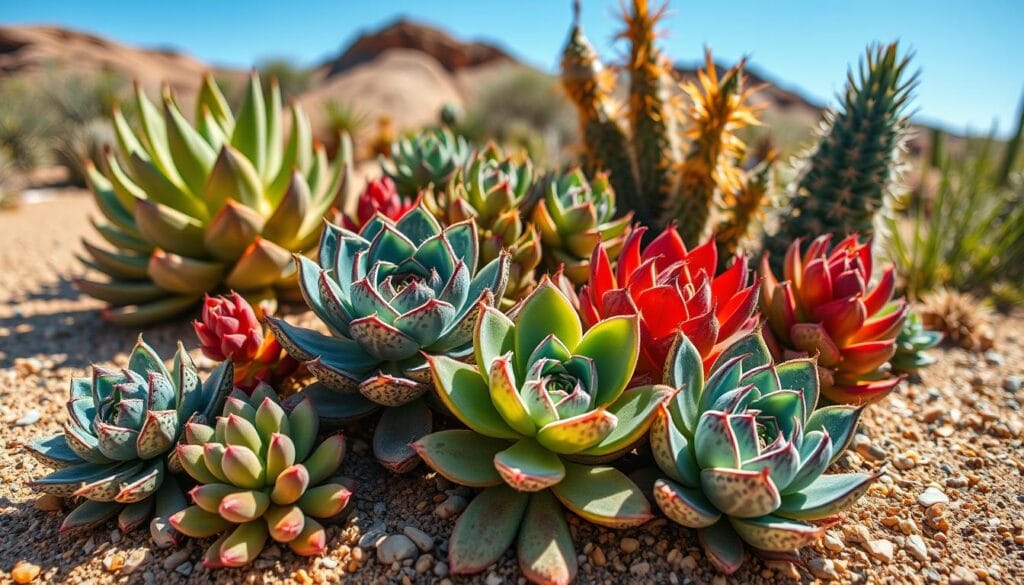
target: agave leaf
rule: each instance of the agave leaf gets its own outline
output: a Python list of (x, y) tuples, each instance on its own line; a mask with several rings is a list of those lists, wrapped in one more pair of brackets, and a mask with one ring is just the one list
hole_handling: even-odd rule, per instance
[(494, 455), (493, 464), (504, 481), (515, 490), (527, 492), (536, 492), (556, 484), (565, 477), (565, 468), (558, 456), (542, 446), (534, 438), (524, 438)]
[(850, 473), (848, 474), (822, 475), (809, 485), (798, 492), (784, 496), (776, 515), (799, 520), (816, 520), (834, 515), (849, 506), (863, 495), (879, 475), (874, 473)]
[(516, 439), (520, 436), (502, 418), (489, 399), (489, 390), (486, 383), (477, 370), (473, 367), (445, 356), (429, 356), (428, 359), (438, 396), (448, 409), (469, 428), (485, 436), (508, 439)]
[(163, 114), (168, 137), (169, 150), (175, 165), (190, 192), (197, 195), (201, 193), (206, 178), (215, 161), (216, 153), (199, 133), (188, 123), (169, 93), (165, 92), (163, 98)]
[(264, 100), (264, 95), (258, 75), (254, 71), (250, 76), (244, 99), (235, 124), (231, 139), (232, 145), (236, 148), (254, 165), (257, 172), (257, 177), (261, 175), (266, 167), (267, 155), (267, 127), (266, 106)]
[(197, 220), (204, 221), (209, 218), (210, 213), (203, 201), (190, 193), (181, 178), (177, 176), (176, 171), (172, 168), (173, 174), (167, 174), (152, 161), (143, 158), (137, 153), (133, 153), (127, 157), (133, 180), (138, 187), (145, 192), (147, 200), (165, 205)]
[(419, 460), (413, 444), (430, 433), (432, 426), (432, 414), (424, 400), (414, 400), (403, 405), (385, 409), (374, 431), (373, 442), (374, 455), (386, 467), (395, 472), (404, 473), (414, 468)]
[(801, 490), (815, 480), (825, 471), (831, 458), (832, 448), (831, 438), (825, 432), (816, 430), (805, 433), (799, 449), (801, 462), (799, 471), (790, 483), (781, 492), (785, 495)]
[(130, 282), (120, 281), (104, 282), (82, 279), (76, 279), (74, 283), (76, 288), (88, 295), (116, 306), (140, 304), (159, 299), (166, 296), (168, 292), (151, 281)]
[(378, 364), (379, 360), (361, 349), (360, 345), (350, 339), (338, 337), (330, 337), (312, 330), (296, 327), (281, 319), (269, 316), (266, 321), (276, 338), (291, 356), (299, 360), (307, 361), (319, 357), (326, 358), (330, 364), (347, 371), (357, 372), (365, 372)]
[(781, 502), (781, 498), (777, 489), (770, 479), (768, 469), (757, 472), (720, 468), (704, 468), (701, 472), (701, 487), (703, 492), (713, 505), (726, 515), (744, 518), (758, 517), (771, 513), (778, 509)]
[(261, 519), (237, 526), (227, 539), (221, 543), (219, 560), (226, 567), (239, 567), (247, 565), (257, 557), (264, 547), (269, 536), (267, 525)]
[(424, 436), (412, 444), (413, 448), (429, 466), (452, 482), (470, 487), (489, 487), (502, 484), (502, 479), (495, 467), (493, 461), (496, 454), (510, 445), (506, 440), (488, 437), (466, 429), (454, 429), (432, 433)]
[(36, 439), (25, 444), (26, 450), (39, 461), (53, 468), (60, 468), (84, 462), (76, 452), (69, 447), (64, 433), (59, 433), (45, 438)]
[(711, 409), (712, 405), (716, 403), (722, 395), (739, 387), (743, 370), (742, 365), (745, 356), (739, 355), (726, 362), (708, 378), (704, 386), (704, 390), (700, 396), (698, 403), (699, 412), (703, 413)]
[(697, 464), (688, 439), (674, 424), (666, 406), (660, 405), (651, 428), (650, 437), (652, 454), (659, 468), (672, 479), (687, 487), (694, 488), (699, 487), (700, 483), (699, 473), (700, 469)]
[(746, 372), (773, 362), (770, 352), (761, 334), (755, 332), (742, 338), (730, 346), (716, 359), (711, 371), (717, 370), (736, 357), (743, 356), (742, 369)]
[(220, 260), (230, 262), (237, 260), (261, 233), (266, 219), (254, 210), (229, 199), (214, 216), (209, 223), (204, 234), (203, 242), (205, 247), (211, 255)]
[(479, 310), (479, 314), (474, 333), (474, 341), (475, 361), (482, 376), (489, 376), (491, 362), (496, 358), (512, 351), (515, 326), (511, 320), (496, 308), (483, 306)]
[(562, 510), (556, 498), (547, 490), (531, 495), (518, 537), (517, 549), (520, 568), (525, 576), (532, 582), (554, 585), (567, 585), (573, 582), (578, 569), (577, 562), (572, 536)]
[(263, 228), (262, 236), (267, 239), (289, 249), (295, 249), (299, 239), (302, 235), (301, 230), (305, 219), (310, 210), (311, 204), (311, 194), (308, 185), (302, 175), (296, 170), (291, 170), (287, 186), (273, 213), (266, 222)]
[(185, 295), (200, 295), (207, 291), (214, 290), (221, 282), (227, 267), (223, 263), (200, 260), (156, 249), (149, 258), (148, 269), (149, 277), (158, 285), (166, 290)]
[(605, 457), (614, 455), (629, 449), (644, 438), (653, 423), (658, 406), (664, 403), (673, 394), (673, 390), (666, 386), (645, 386), (631, 389), (622, 395), (606, 409), (618, 420), (614, 429), (597, 444), (579, 453), (585, 456)]
[(805, 432), (820, 430), (827, 432), (832, 442), (832, 456), (828, 464), (833, 463), (847, 448), (852, 441), (863, 407), (856, 407), (844, 405), (834, 405), (820, 408), (811, 413), (804, 428)]
[(62, 535), (91, 529), (104, 523), (117, 514), (124, 506), (115, 502), (102, 502), (85, 500), (63, 519), (59, 530)]
[(318, 417), (326, 425), (333, 426), (362, 418), (378, 410), (380, 406), (357, 392), (339, 392), (322, 383), (314, 383), (288, 401), (290, 405), (297, 398), (308, 398), (315, 404)]
[(129, 504), (123, 507), (118, 515), (118, 527), (123, 534), (131, 531), (140, 526), (150, 518), (154, 505), (155, 498), (149, 498)]
[(683, 487), (669, 480), (659, 479), (655, 481), (653, 492), (655, 502), (668, 517), (675, 522), (690, 528), (705, 528), (713, 525), (720, 519), (721, 514), (707, 499), (699, 489)]
[(98, 247), (83, 239), (83, 246), (92, 258), (96, 267), (104, 273), (118, 279), (130, 280), (135, 279), (142, 279), (146, 277), (146, 265), (148, 256), (140, 255), (133, 253), (121, 253), (108, 251)]
[(723, 574), (730, 575), (736, 572), (744, 561), (745, 553), (743, 542), (729, 523), (723, 519), (711, 526), (698, 530), (698, 538), (710, 560)]
[(290, 252), (274, 243), (261, 237), (257, 238), (247, 247), (223, 282), (226, 287), (242, 291), (256, 290), (275, 285), (286, 279), (294, 269), (293, 259)]
[(201, 297), (200, 295), (176, 295), (170, 297), (138, 304), (107, 309), (103, 311), (102, 316), (105, 321), (118, 325), (131, 327), (148, 325), (177, 315), (198, 303)]
[(147, 97), (142, 90), (141, 85), (136, 85), (135, 94), (137, 111), (145, 137), (148, 156), (144, 156), (141, 152), (135, 151), (131, 154), (142, 160), (152, 160), (169, 181), (177, 185), (182, 184), (169, 149), (165, 125), (159, 110)]
[(701, 357), (693, 343), (683, 334), (679, 333), (675, 338), (668, 354), (670, 358), (665, 370), (664, 383), (678, 391), (672, 400), (669, 408), (676, 425), (691, 435), (696, 428), (700, 411), (698, 407), (703, 391), (704, 384), (703, 367)]
[(178, 413), (173, 410), (151, 410), (146, 413), (146, 418), (139, 432), (136, 445), (138, 456), (143, 459), (152, 458), (167, 452), (174, 444), (178, 437), (179, 425)]
[(776, 516), (768, 515), (762, 517), (745, 519), (735, 518), (729, 519), (732, 526), (742, 539), (756, 548), (771, 552), (784, 552), (793, 551), (812, 544), (821, 538), (827, 530), (827, 526), (819, 526), (786, 519)]
[(612, 467), (588, 466), (565, 462), (566, 476), (561, 482), (551, 488), (554, 494), (569, 509), (586, 520), (611, 528), (624, 528), (642, 525), (653, 517), (648, 501), (640, 490), (626, 475)]
[(166, 466), (162, 458), (150, 462), (138, 473), (117, 486), (119, 489), (114, 500), (121, 503), (134, 503), (146, 499), (155, 494), (162, 484), (166, 474)]
[(498, 560), (511, 545), (519, 529), (525, 514), (530, 495), (516, 491), (504, 485), (489, 488), (476, 496), (459, 518), (452, 532), (449, 547), (449, 563), (451, 573), (455, 575), (480, 572)]
[(273, 179), (279, 172), (283, 156), (282, 123), (281, 117), (282, 101), (280, 87), (276, 78), (271, 78), (270, 103), (266, 105), (266, 158), (264, 167), (261, 174), (264, 184), (270, 184)]
[(579, 317), (568, 300), (548, 279), (544, 279), (538, 286), (524, 301), (515, 321), (514, 338), (514, 353), (516, 361), (516, 371), (525, 372), (527, 359), (541, 342), (550, 335), (554, 335), (571, 351), (576, 348), (582, 338), (582, 329)]

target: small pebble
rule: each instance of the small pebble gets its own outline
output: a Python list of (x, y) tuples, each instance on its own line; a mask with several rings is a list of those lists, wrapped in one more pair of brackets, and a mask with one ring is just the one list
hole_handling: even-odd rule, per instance
[(41, 415), (39, 411), (35, 409), (30, 409), (21, 416), (15, 423), (18, 426), (30, 426), (40, 421)]
[(630, 573), (634, 575), (641, 576), (645, 575), (649, 573), (651, 568), (649, 563), (645, 561), (641, 561), (633, 564), (630, 568)]
[(384, 564), (389, 564), (402, 561), (406, 559), (411, 559), (416, 557), (418, 553), (418, 548), (414, 542), (408, 537), (402, 534), (393, 534), (387, 536), (378, 543), (376, 548), (378, 560)]
[(486, 585), (503, 585), (505, 581), (500, 576), (493, 572), (490, 572), (487, 576), (485, 581)]
[(928, 560), (928, 549), (922, 537), (917, 534), (910, 534), (906, 540), (906, 546), (910, 554), (919, 561), (924, 562)]
[(193, 568), (193, 564), (187, 561), (180, 564), (175, 568), (175, 572), (184, 576), (189, 576), (192, 572)]
[(622, 551), (627, 554), (630, 554), (638, 550), (639, 546), (639, 541), (634, 538), (626, 537), (621, 539), (619, 544)]
[(328, 569), (333, 569), (337, 567), (339, 563), (336, 559), (326, 557), (321, 560), (321, 566)]
[(926, 508), (941, 503), (949, 503), (949, 497), (939, 489), (933, 486), (930, 486), (918, 496), (918, 503)]
[(868, 541), (862, 544), (864, 549), (877, 559), (887, 563), (892, 561), (895, 551), (895, 545), (890, 541), (882, 539)]
[(121, 569), (125, 563), (125, 559), (123, 555), (119, 554), (112, 554), (104, 558), (102, 562), (105, 569), (109, 572), (115, 572)]
[(44, 494), (35, 500), (34, 506), (41, 511), (51, 512), (62, 511), (64, 500), (60, 497), (49, 494)]
[(433, 572), (437, 577), (444, 577), (448, 575), (449, 569), (447, 563), (443, 561), (439, 561), (434, 565)]
[(185, 548), (177, 551), (165, 558), (162, 564), (163, 568), (169, 571), (174, 569), (188, 559), (191, 553), (189, 549)]
[(420, 574), (425, 573), (430, 570), (430, 569), (433, 564), (433, 559), (432, 555), (424, 554), (418, 558), (414, 566), (416, 573)]
[(421, 551), (428, 552), (433, 549), (434, 545), (433, 537), (425, 532), (413, 526), (407, 526), (403, 529), (403, 533), (412, 540)]
[(447, 519), (458, 515), (467, 507), (468, 503), (462, 496), (456, 495), (450, 495), (441, 503), (435, 509), (435, 515), (442, 519)]
[(363, 533), (358, 542), (358, 546), (364, 548), (372, 548), (378, 545), (381, 540), (387, 536), (386, 526), (383, 522), (379, 522), (372, 525)]
[(829, 550), (833, 552), (839, 552), (844, 550), (845, 546), (842, 540), (831, 534), (826, 534), (823, 539), (823, 543), (825, 547)]
[(1003, 380), (1003, 389), (1010, 393), (1014, 393), (1020, 390), (1024, 382), (1024, 377), (1013, 375), (1009, 376)]
[(814, 557), (808, 561), (807, 566), (814, 576), (820, 579), (837, 579), (839, 575), (836, 570), (834, 561), (833, 560), (820, 557)]
[(41, 567), (37, 565), (24, 561), (20, 561), (12, 568), (11, 575), (15, 583), (22, 584), (26, 584), (32, 582), (41, 573)]

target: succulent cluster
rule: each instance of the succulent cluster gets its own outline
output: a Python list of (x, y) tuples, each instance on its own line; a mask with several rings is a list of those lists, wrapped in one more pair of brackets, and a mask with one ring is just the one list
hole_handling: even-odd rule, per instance
[(387, 176), (383, 176), (376, 179), (369, 181), (358, 198), (354, 215), (342, 215), (341, 225), (350, 231), (357, 232), (378, 213), (393, 220), (398, 220), (416, 204), (413, 199), (400, 196), (393, 180)]
[(180, 469), (172, 455), (184, 427), (205, 420), (219, 410), (231, 388), (232, 370), (230, 362), (224, 362), (202, 383), (191, 358), (180, 343), (170, 371), (151, 347), (144, 343), (141, 338), (130, 353), (126, 369), (116, 370), (93, 365), (92, 378), (72, 379), (68, 404), (68, 420), (61, 433), (27, 443), (26, 448), (35, 458), (57, 470), (30, 483), (36, 490), (62, 497), (79, 497), (84, 500), (62, 521), (61, 532), (91, 528), (117, 515), (120, 530), (127, 532), (147, 521), (154, 515), (164, 519), (185, 506), (184, 496), (172, 474)]
[(103, 172), (91, 165), (88, 170), (89, 184), (105, 220), (95, 227), (112, 250), (86, 242), (86, 266), (108, 277), (103, 280), (78, 279), (78, 289), (111, 305), (103, 316), (116, 323), (136, 325), (171, 317), (196, 305), (206, 293), (230, 288), (253, 300), (274, 300), (295, 290), (295, 268), (291, 253), (307, 251), (316, 244), (325, 217), (336, 204), (351, 165), (350, 152), (330, 162), (322, 145), (314, 144), (309, 123), (297, 103), (291, 106), (291, 133), (286, 143), (282, 138), (281, 95), (276, 83), (272, 83), (268, 101), (256, 73), (251, 75), (242, 107), (236, 118), (211, 76), (205, 76), (198, 94), (194, 127), (186, 120), (170, 90), (164, 89), (162, 108), (154, 105), (137, 85), (135, 102), (141, 127), (135, 132), (117, 108), (113, 115), (120, 153), (107, 153)]
[(407, 443), (430, 430), (430, 412), (419, 399), (430, 389), (430, 371), (424, 355), (450, 355), (462, 357), (472, 354), (472, 335), (478, 303), (493, 304), (505, 291), (510, 261), (505, 251), (481, 267), (477, 226), (470, 220), (443, 227), (422, 202), (396, 222), (378, 214), (357, 233), (328, 224), (319, 249), (319, 264), (305, 258), (300, 259), (300, 285), (308, 305), (333, 335), (296, 327), (281, 319), (269, 318), (268, 324), (291, 356), (303, 361), (321, 383), (312, 393), (324, 417), (342, 421), (365, 415), (379, 407), (390, 407), (376, 428), (374, 448), (379, 459), (395, 469), (406, 469), (417, 461)]
[(852, 440), (861, 409), (853, 406), (831, 406), (818, 409), (819, 383), (814, 362), (804, 358), (775, 364), (761, 336), (752, 333), (722, 354), (705, 379), (699, 351), (684, 335), (678, 336), (666, 365), (666, 383), (680, 390), (669, 403), (661, 406), (651, 432), (651, 445), (655, 460), (668, 478), (655, 481), (654, 500), (671, 520), (698, 530), (699, 539), (711, 562), (727, 575), (736, 571), (744, 560), (744, 542), (755, 550), (773, 554), (794, 554), (797, 549), (816, 542), (833, 522), (834, 515), (853, 504), (878, 476), (874, 473), (822, 474)]
[(786, 255), (783, 281), (776, 280), (765, 257), (762, 266), (761, 308), (767, 320), (766, 338), (775, 356), (781, 359), (802, 355), (816, 357), (825, 397), (837, 403), (863, 404), (880, 399), (895, 387), (901, 379), (888, 371), (888, 362), (896, 352), (896, 339), (902, 329), (908, 308), (902, 300), (890, 307), (895, 288), (895, 275), (892, 267), (886, 268), (879, 280), (872, 285), (873, 265), (870, 243), (860, 243), (854, 234), (830, 248), (831, 236), (825, 235), (815, 239), (801, 255), (801, 239), (792, 243)]
[(199, 485), (188, 492), (194, 504), (175, 513), (168, 519), (175, 529), (189, 537), (202, 538), (220, 535), (206, 551), (202, 564), (211, 568), (243, 566), (255, 560), (269, 539), (286, 545), (297, 554), (311, 557), (326, 551), (326, 532), (316, 519), (336, 516), (346, 507), (351, 491), (335, 475), (344, 457), (345, 441), (341, 434), (333, 434), (317, 445), (318, 419), (310, 399), (301, 400), (289, 413), (284, 410), (272, 388), (262, 384), (250, 395), (235, 391), (227, 400), (221, 416), (211, 425), (194, 422), (186, 425), (184, 441), (176, 448), (176, 458), (184, 469)]
[(470, 430), (448, 430), (427, 435), (413, 445), (426, 463), (455, 483), (487, 489), (472, 502), (455, 526), (450, 551), (452, 573), (477, 573), (496, 561), (518, 536), (519, 563), (530, 578), (541, 583), (571, 583), (577, 568), (571, 537), (557, 502), (592, 522), (618, 528), (639, 525), (651, 518), (649, 505), (638, 487), (616, 468), (597, 464), (617, 457), (644, 439), (657, 407), (669, 396), (669, 389), (655, 385), (626, 390), (639, 355), (639, 332), (637, 316), (612, 316), (584, 332), (578, 315), (569, 300), (546, 278), (518, 307), (511, 318), (492, 307), (481, 307), (474, 334), (474, 366), (442, 355), (429, 359), (437, 393), (446, 408)]
[(443, 192), (458, 169), (464, 165), (471, 155), (470, 146), (463, 137), (455, 135), (448, 128), (439, 128), (406, 137), (392, 144), (389, 159), (382, 159), (382, 168), (385, 175), (394, 181), (398, 192), (402, 197), (415, 198), (424, 190), (432, 188)]

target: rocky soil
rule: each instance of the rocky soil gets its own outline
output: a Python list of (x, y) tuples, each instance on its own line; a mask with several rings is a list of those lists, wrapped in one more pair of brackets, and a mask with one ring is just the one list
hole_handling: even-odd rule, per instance
[[(0, 213), (0, 355), (0, 582), (164, 583), (338, 583), (524, 583), (511, 553), (478, 577), (450, 577), (446, 563), (446, 542), (454, 520), (473, 494), (421, 468), (399, 479), (381, 471), (369, 452), (366, 426), (349, 429), (352, 447), (342, 470), (359, 484), (350, 512), (329, 528), (329, 550), (322, 558), (298, 558), (285, 548), (271, 547), (248, 569), (209, 573), (198, 564), (205, 542), (187, 542), (177, 550), (154, 548), (145, 529), (123, 536), (111, 525), (89, 534), (58, 536), (57, 527), (69, 507), (57, 499), (36, 495), (24, 483), (46, 470), (21, 451), (23, 441), (60, 430), (69, 378), (84, 375), (91, 361), (124, 361), (137, 332), (105, 326), (97, 315), (98, 302), (78, 297), (69, 280), (82, 271), (75, 258), (81, 237), (90, 234), (91, 201), (80, 193)], [(690, 532), (658, 518), (642, 528), (619, 532), (597, 528), (570, 517), (580, 556), (580, 583), (774, 583), (788, 580), (854, 583), (1024, 583), (1024, 417), (1020, 411), (1024, 395), (1024, 314), (1001, 321), (995, 350), (979, 356), (952, 348), (936, 351), (940, 362), (866, 412), (856, 444), (837, 467), (866, 470), (887, 466), (888, 473), (818, 546), (802, 551), (802, 567), (787, 562), (752, 560), (731, 580), (716, 576)], [(178, 337), (193, 346), (191, 327), (184, 321), (145, 329), (146, 340), (169, 356)]]

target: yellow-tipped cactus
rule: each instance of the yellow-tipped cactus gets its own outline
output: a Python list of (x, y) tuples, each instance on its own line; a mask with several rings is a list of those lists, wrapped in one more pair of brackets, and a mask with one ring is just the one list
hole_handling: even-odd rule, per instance
[(742, 127), (758, 124), (755, 109), (747, 105), (752, 91), (743, 87), (744, 78), (742, 61), (719, 77), (710, 51), (706, 51), (706, 67), (698, 72), (698, 81), (684, 84), (683, 88), (691, 103), (688, 113), (689, 126), (686, 132), (692, 143), (680, 167), (680, 178), (674, 215), (685, 242), (690, 245), (702, 240), (707, 234), (716, 200), (726, 209), (735, 205), (738, 194), (744, 187), (744, 178), (740, 167), (746, 147), (736, 133)]
[(82, 262), (106, 278), (77, 280), (78, 289), (109, 304), (103, 317), (116, 323), (135, 325), (167, 318), (198, 304), (205, 293), (232, 288), (252, 300), (271, 300), (297, 291), (293, 253), (307, 251), (317, 243), (325, 215), (339, 202), (351, 163), (351, 147), (346, 139), (340, 156), (331, 162), (322, 145), (313, 142), (309, 123), (298, 104), (291, 104), (291, 135), (284, 141), (281, 97), (276, 82), (271, 85), (268, 101), (256, 73), (251, 75), (243, 104), (236, 117), (210, 75), (203, 79), (197, 102), (194, 126), (186, 120), (169, 89), (164, 91), (159, 107), (137, 86), (134, 99), (141, 123), (134, 131), (117, 108), (112, 117), (119, 147), (117, 154), (107, 152), (103, 172), (90, 165), (87, 177), (104, 220), (95, 225), (107, 246), (84, 244), (89, 257)]
[(178, 463), (200, 484), (189, 492), (194, 504), (170, 517), (170, 523), (178, 531), (195, 539), (221, 535), (206, 551), (202, 563), (209, 568), (244, 566), (256, 558), (269, 540), (285, 544), (296, 554), (310, 557), (326, 551), (326, 532), (316, 518), (330, 518), (340, 513), (347, 505), (351, 492), (334, 476), (344, 456), (345, 440), (341, 434), (332, 435), (315, 447), (319, 421), (310, 400), (305, 398), (287, 414), (269, 385), (259, 385), (250, 397), (236, 391), (226, 401), (223, 413), (214, 426), (192, 423), (186, 426), (185, 437), (176, 454)]

